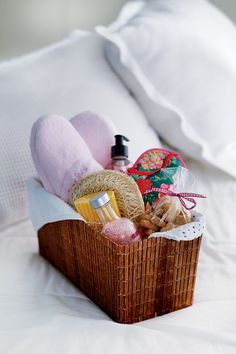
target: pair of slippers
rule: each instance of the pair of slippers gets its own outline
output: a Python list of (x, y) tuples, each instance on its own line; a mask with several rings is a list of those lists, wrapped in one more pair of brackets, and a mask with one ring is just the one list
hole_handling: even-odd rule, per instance
[(91, 174), (102, 170), (110, 164), (111, 156), (111, 146), (114, 145), (114, 137), (116, 130), (113, 124), (108, 118), (89, 111), (78, 114), (69, 121), (64, 117), (57, 115), (49, 115), (39, 118), (34, 124), (31, 131), (30, 143), (31, 153), (37, 172), (42, 183), (47, 191), (58, 196), (65, 201), (68, 202), (70, 190), (76, 182)]

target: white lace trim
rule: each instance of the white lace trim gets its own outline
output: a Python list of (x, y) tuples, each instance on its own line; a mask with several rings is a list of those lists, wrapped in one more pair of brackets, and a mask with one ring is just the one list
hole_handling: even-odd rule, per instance
[(179, 241), (183, 240), (187, 241), (188, 240), (192, 240), (201, 236), (203, 233), (205, 229), (205, 219), (203, 215), (195, 211), (193, 211), (192, 213), (191, 211), (192, 218), (192, 222), (178, 227), (174, 229), (168, 231), (162, 232), (157, 232), (150, 235), (149, 237), (163, 237), (174, 240)]

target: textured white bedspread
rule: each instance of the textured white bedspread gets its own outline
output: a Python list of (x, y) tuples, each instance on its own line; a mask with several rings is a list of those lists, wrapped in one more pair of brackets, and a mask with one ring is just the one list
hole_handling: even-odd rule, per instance
[(206, 210), (207, 232), (204, 237), (200, 256), (195, 296), (195, 303), (192, 307), (154, 319), (131, 325), (123, 325), (115, 323), (38, 254), (37, 239), (29, 220), (0, 232), (0, 354), (77, 354), (102, 353), (143, 354), (147, 353), (180, 354), (198, 353), (207, 354), (236, 354), (236, 180), (193, 161), (188, 166), (198, 178), (200, 187), (198, 191), (208, 195), (207, 201), (201, 202), (200, 209)]

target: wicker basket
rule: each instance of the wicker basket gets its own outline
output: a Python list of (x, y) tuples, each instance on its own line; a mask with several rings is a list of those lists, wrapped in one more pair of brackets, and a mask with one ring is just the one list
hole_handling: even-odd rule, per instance
[(146, 239), (126, 246), (120, 246), (116, 245), (96, 231), (92, 230), (85, 222), (74, 220), (67, 220), (48, 224), (41, 228), (38, 233), (40, 254), (58, 269), (99, 306), (116, 322), (130, 324), (148, 319), (192, 305), (199, 252), (201, 241), (201, 236), (191, 241), (179, 241), (169, 240), (163, 237)]

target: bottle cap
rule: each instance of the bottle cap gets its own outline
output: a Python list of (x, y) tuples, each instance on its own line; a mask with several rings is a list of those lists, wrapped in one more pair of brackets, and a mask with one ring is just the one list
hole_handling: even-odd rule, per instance
[(101, 192), (103, 193), (100, 193), (94, 197), (89, 200), (90, 204), (91, 205), (93, 209), (97, 209), (103, 206), (109, 202), (110, 200), (110, 198), (106, 192)]
[(127, 146), (123, 144), (124, 140), (128, 142), (129, 140), (129, 139), (122, 135), (115, 135), (115, 144), (111, 149), (111, 157), (113, 158), (117, 156), (121, 157), (128, 158), (128, 146)]

